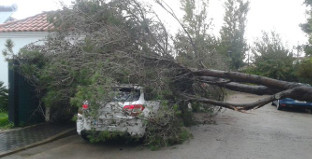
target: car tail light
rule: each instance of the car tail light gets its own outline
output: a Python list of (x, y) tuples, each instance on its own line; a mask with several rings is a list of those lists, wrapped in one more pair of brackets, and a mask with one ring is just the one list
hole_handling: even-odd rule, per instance
[(286, 104), (280, 104), (280, 106), (286, 106)]
[(143, 105), (137, 104), (135, 105), (127, 105), (123, 107), (123, 109), (128, 115), (135, 116), (139, 115), (144, 109), (145, 107)]
[(88, 101), (84, 101), (82, 107), (83, 110), (87, 110), (89, 106), (89, 105)]

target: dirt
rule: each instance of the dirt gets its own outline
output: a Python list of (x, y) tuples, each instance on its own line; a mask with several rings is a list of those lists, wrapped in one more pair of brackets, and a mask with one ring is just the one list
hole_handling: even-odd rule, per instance
[[(157, 151), (153, 151), (139, 146), (108, 145), (96, 145), (90, 144), (84, 141), (78, 136), (73, 136), (55, 141), (55, 142), (38, 147), (23, 151), (5, 158), (32, 158), (36, 159), (43, 158), (71, 158), (75, 159), (96, 158), (106, 158), (113, 159), (117, 158), (138, 159), (155, 159), (159, 158), (166, 159), (236, 159), (259, 159), (263, 158), (286, 159), (301, 159), (311, 158), (312, 154), (312, 115), (301, 111), (279, 111), (273, 106), (267, 105), (262, 108), (245, 113), (241, 113), (228, 110), (222, 110), (214, 119), (215, 123), (211, 124), (206, 124), (194, 126), (190, 128), (194, 138), (184, 144), (168, 147)], [(248, 102), (256, 100), (264, 97), (245, 94), (233, 94), (227, 100), (237, 102)]]

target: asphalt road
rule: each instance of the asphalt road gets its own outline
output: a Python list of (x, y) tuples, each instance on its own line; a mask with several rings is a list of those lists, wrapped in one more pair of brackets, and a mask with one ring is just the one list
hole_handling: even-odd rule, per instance
[[(222, 111), (215, 119), (217, 124), (195, 126), (191, 128), (194, 138), (183, 144), (165, 148), (157, 151), (152, 151), (146, 148), (139, 146), (107, 145), (96, 145), (90, 144), (84, 141), (78, 136), (72, 136), (62, 139), (37, 147), (16, 153), (4, 158), (29, 158), (40, 159), (45, 158), (49, 159), (62, 158), (82, 159), (91, 158), (116, 159), (157, 159), (155, 158), (169, 159), (257, 159), (261, 158), (266, 159), (270, 158), (275, 159), (305, 159), (312, 158), (312, 114), (303, 112), (283, 111), (279, 111), (270, 105), (265, 106), (265, 107), (252, 111), (247, 114), (240, 113), (229, 110)], [(246, 102), (258, 99), (260, 97), (246, 94), (237, 94), (231, 96), (228, 100), (239, 102)]]

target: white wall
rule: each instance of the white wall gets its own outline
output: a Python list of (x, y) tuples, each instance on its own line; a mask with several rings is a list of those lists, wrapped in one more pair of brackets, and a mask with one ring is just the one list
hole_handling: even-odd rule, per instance
[(45, 38), (48, 34), (48, 32), (9, 32), (1, 33), (0, 31), (0, 53), (1, 51), (0, 60), (0, 81), (3, 81), (6, 86), (8, 86), (8, 64), (5, 60), (4, 56), (2, 54), (2, 50), (6, 49), (5, 48), (5, 43), (7, 39), (11, 39), (13, 41), (14, 45), (13, 49), (14, 53), (18, 53), (19, 50), (24, 46), (33, 42), (38, 42), (36, 43), (41, 44), (44, 42), (40, 41), (40, 40)]

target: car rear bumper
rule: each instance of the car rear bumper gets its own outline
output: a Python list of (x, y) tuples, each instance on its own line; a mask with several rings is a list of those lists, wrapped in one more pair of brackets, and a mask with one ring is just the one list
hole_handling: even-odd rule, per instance
[(79, 114), (78, 113), (77, 124), (77, 132), (80, 136), (81, 135), (81, 131), (86, 130), (86, 131), (93, 130), (98, 131), (121, 132), (126, 132), (130, 134), (131, 136), (135, 136), (140, 137), (144, 136), (146, 126), (143, 120), (139, 118), (125, 119), (119, 119), (121, 120), (115, 119), (114, 123), (110, 122), (103, 122), (103, 120), (99, 121), (92, 121), (89, 119), (84, 118), (83, 115)]

